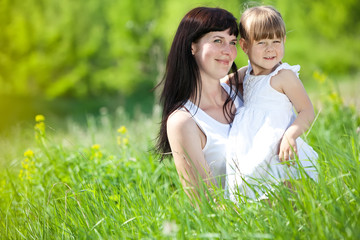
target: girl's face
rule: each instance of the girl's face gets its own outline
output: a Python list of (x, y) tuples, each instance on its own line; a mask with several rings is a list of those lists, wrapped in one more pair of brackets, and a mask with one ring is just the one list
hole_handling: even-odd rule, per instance
[(284, 47), (285, 39), (277, 38), (272, 39), (262, 39), (258, 41), (253, 41), (250, 45), (243, 39), (240, 40), (240, 44), (243, 50), (248, 56), (250, 62), (253, 69), (253, 75), (266, 75), (272, 72), (281, 61), (284, 55)]
[(235, 59), (237, 54), (237, 50), (236, 46), (237, 40), (235, 36), (229, 34), (229, 28), (228, 30), (220, 31), (210, 32), (206, 34), (195, 43), (194, 41), (192, 44), (192, 53), (194, 56), (199, 68), (202, 80), (211, 78), (217, 81), (227, 75)]

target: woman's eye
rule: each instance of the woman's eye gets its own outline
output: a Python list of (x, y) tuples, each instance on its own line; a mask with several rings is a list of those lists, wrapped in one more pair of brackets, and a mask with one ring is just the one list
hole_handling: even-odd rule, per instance
[(236, 41), (232, 41), (231, 43), (230, 41), (230, 45), (234, 45), (235, 46), (236, 45)]
[(217, 43), (222, 43), (221, 39), (215, 39), (214, 42)]

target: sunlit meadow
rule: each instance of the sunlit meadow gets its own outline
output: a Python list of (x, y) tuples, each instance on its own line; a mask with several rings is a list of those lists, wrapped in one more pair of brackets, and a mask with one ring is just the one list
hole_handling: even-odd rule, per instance
[[(218, 189), (214, 193), (215, 200), (202, 199), (196, 204), (189, 200), (181, 187), (173, 162), (169, 159), (159, 163), (159, 156), (152, 152), (160, 118), (160, 108), (154, 107), (152, 116), (139, 113), (130, 119), (121, 107), (114, 113), (102, 108), (98, 117), (88, 116), (86, 125), (81, 125), (71, 119), (66, 120), (66, 129), (60, 129), (42, 114), (34, 116), (33, 124), (15, 128), (0, 143), (0, 198), (0, 239), (7, 239), (148, 239), (360, 239), (360, 195), (359, 114), (354, 106), (344, 104), (341, 96), (326, 75), (316, 72), (313, 77), (317, 85), (317, 117), (310, 131), (304, 136), (319, 154), (319, 178), (317, 183), (307, 179), (293, 182), (295, 192), (279, 185), (270, 196), (270, 203), (245, 201), (235, 204), (223, 198), (223, 191)], [(198, 209), (194, 209), (194, 205), (200, 205)]]

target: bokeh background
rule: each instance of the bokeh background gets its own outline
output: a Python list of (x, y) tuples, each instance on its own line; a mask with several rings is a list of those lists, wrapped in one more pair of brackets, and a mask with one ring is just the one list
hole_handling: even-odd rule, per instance
[[(360, 2), (356, 0), (306, 0), (292, 1), (286, 0), (258, 1), (225, 0), (227, 1), (184, 0), (180, 1), (164, 0), (0, 0), (0, 130), (7, 129), (15, 124), (33, 120), (35, 114), (43, 114), (51, 118), (60, 120), (69, 116), (80, 121), (84, 120), (87, 114), (98, 114), (100, 109), (106, 108), (110, 113), (120, 106), (131, 116), (137, 111), (150, 113), (157, 101), (156, 94), (152, 89), (162, 78), (168, 51), (177, 27), (183, 15), (192, 8), (199, 6), (221, 7), (230, 11), (239, 19), (243, 10), (248, 6), (263, 4), (275, 6), (282, 14), (287, 28), (286, 54), (284, 60), (289, 63), (301, 65), (301, 78), (311, 95), (316, 97), (316, 88), (312, 87), (313, 73), (325, 74), (339, 84), (351, 101), (358, 104), (356, 97), (359, 87), (360, 73)], [(246, 57), (239, 49), (236, 62), (239, 67), (247, 63)]]
[[(201, 197), (199, 204), (190, 201), (182, 188), (174, 163), (171, 159), (159, 162), (160, 156), (153, 151), (161, 114), (156, 91), (151, 90), (161, 80), (171, 42), (181, 18), (191, 9), (198, 6), (222, 7), (230, 11), (239, 19), (244, 8), (261, 3), (234, 0), (180, 0), (0, 0), (0, 239), (179, 239), (359, 239), (360, 233), (360, 96), (360, 0), (275, 0), (261, 2), (274, 6), (283, 14), (287, 27), (285, 62), (301, 65), (300, 76), (314, 104), (317, 117), (309, 131), (302, 136), (318, 153), (319, 178), (317, 184), (306, 178), (290, 180), (294, 192), (282, 184), (275, 186), (269, 193), (270, 202), (244, 201), (235, 203), (223, 198), (224, 190), (215, 188)], [(247, 63), (246, 57), (239, 48), (236, 64), (240, 67)], [(194, 210), (194, 205), (199, 205), (199, 211)]]

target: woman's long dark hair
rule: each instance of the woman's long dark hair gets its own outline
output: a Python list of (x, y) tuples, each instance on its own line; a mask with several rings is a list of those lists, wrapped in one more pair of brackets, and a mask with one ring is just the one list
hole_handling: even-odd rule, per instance
[[(238, 36), (238, 28), (236, 18), (229, 12), (220, 8), (216, 8), (198, 7), (187, 13), (181, 21), (176, 33), (167, 59), (166, 70), (164, 77), (157, 87), (163, 85), (162, 92), (160, 98), (160, 102), (163, 108), (162, 120), (158, 137), (156, 149), (158, 153), (167, 153), (171, 151), (167, 135), (167, 120), (170, 114), (184, 105), (188, 99), (195, 99), (199, 104), (201, 96), (196, 95), (201, 92), (201, 82), (199, 69), (191, 50), (192, 43), (197, 41), (207, 33), (215, 31), (222, 31), (230, 29), (230, 35)], [(235, 114), (231, 111), (233, 104), (233, 100), (231, 92), (225, 102), (223, 108), (225, 116), (230, 122)], [(234, 82), (236, 92), (239, 86), (236, 63), (233, 63), (231, 70), (235, 73)], [(230, 113), (226, 106), (231, 101)]]

